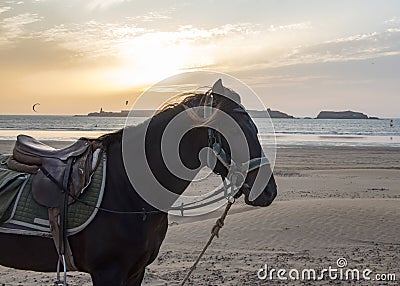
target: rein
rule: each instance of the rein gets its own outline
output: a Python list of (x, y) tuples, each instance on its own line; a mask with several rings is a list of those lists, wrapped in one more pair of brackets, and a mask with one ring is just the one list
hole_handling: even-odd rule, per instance
[(224, 222), (229, 211), (232, 205), (233, 205), (235, 201), (234, 199), (230, 201), (229, 200), (224, 211), (220, 218), (218, 219), (212, 229), (210, 238), (206, 244), (198, 257), (181, 283), (180, 286), (182, 286), (186, 283), (197, 266), (199, 262), (209, 246), (211, 245), (212, 241), (215, 237), (219, 238), (219, 233), (220, 229), (224, 226)]

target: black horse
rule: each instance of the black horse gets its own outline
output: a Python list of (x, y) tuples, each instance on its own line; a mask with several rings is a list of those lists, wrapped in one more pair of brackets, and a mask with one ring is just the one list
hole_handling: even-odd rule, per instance
[[(142, 215), (120, 214), (100, 211), (91, 223), (82, 231), (75, 235), (68, 237), (78, 271), (89, 273), (95, 286), (124, 285), (141, 285), (146, 266), (152, 263), (156, 258), (168, 228), (168, 215), (149, 204), (136, 192), (129, 180), (123, 160), (122, 147), (123, 133), (129, 129), (139, 135), (146, 132), (146, 154), (151, 170), (161, 184), (176, 194), (182, 194), (191, 181), (178, 178), (168, 170), (162, 159), (160, 146), (162, 134), (170, 120), (187, 108), (205, 105), (209, 93), (188, 95), (180, 103), (168, 106), (151, 118), (146, 131), (142, 124), (105, 135), (97, 139), (104, 146), (107, 156), (107, 175), (105, 192), (101, 207), (107, 209), (128, 212), (146, 210), (148, 214), (145, 219)], [(0, 264), (7, 267), (44, 272), (54, 272), (57, 264), (58, 256), (52, 239), (0, 233)], [(249, 115), (240, 104), (223, 96), (215, 94), (213, 105), (231, 116), (244, 132), (248, 143), (251, 158), (258, 158), (264, 155), (257, 136), (257, 129)], [(198, 168), (201, 163), (198, 154), (203, 148), (208, 146), (208, 128), (200, 126), (192, 129), (184, 135), (179, 145), (179, 152), (182, 162), (189, 168)], [(245, 198), (246, 204), (264, 207), (270, 205), (277, 195), (277, 188), (273, 175), (266, 179), (264, 188), (256, 199), (250, 200), (249, 195), (258, 171), (257, 169), (248, 173), (240, 192)], [(213, 171), (227, 177), (229, 169), (218, 161)], [(222, 146), (228, 157), (232, 155), (227, 142), (222, 135)], [(193, 124), (194, 118), (188, 115), (187, 124)], [(136, 142), (129, 142), (134, 149)]]

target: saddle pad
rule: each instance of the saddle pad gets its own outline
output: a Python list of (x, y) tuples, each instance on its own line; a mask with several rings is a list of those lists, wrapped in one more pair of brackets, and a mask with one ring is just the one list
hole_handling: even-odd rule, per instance
[[(18, 193), (24, 186), (28, 179), (30, 175), (28, 174), (16, 172), (3, 167), (3, 165), (0, 165), (0, 223), (8, 219), (7, 215), (7, 211), (14, 200)], [(5, 161), (8, 157), (4, 156), (0, 156), (0, 160), (1, 162)]]
[[(8, 219), (0, 226), (0, 232), (27, 235), (51, 237), (50, 227), (48, 215), (48, 209), (36, 203), (32, 196), (31, 189), (33, 176), (28, 175), (23, 186), (17, 192), (16, 198), (6, 211), (9, 215)], [(68, 209), (68, 235), (73, 235), (83, 230), (94, 218), (97, 213), (103, 197), (106, 178), (106, 154), (104, 151), (102, 160), (91, 178), (90, 183), (86, 189), (76, 202), (70, 205)]]

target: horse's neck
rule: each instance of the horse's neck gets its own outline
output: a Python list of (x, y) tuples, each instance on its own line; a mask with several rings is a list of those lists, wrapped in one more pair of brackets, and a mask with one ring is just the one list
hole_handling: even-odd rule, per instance
[[(150, 162), (152, 170), (157, 178), (163, 186), (165, 186), (168, 190), (177, 194), (182, 194), (194, 177), (184, 180), (174, 175), (168, 168), (165, 164), (164, 160), (165, 156), (163, 156), (161, 148), (161, 139), (168, 123), (176, 114), (176, 110), (171, 110), (170, 114), (164, 114), (161, 119), (157, 117), (153, 124), (150, 124), (147, 133), (149, 135), (146, 140), (146, 151), (149, 156), (147, 157), (153, 162)], [(187, 153), (193, 153), (193, 158), (197, 158), (198, 154), (196, 150), (193, 150), (193, 142), (190, 144), (186, 144), (187, 146), (180, 144), (180, 147), (185, 149), (185, 151), (191, 148), (190, 152), (183, 152), (179, 154), (185, 156), (185, 158), (179, 158), (183, 161), (192, 160), (192, 158), (188, 159)]]
[[(148, 210), (152, 207), (141, 197), (140, 192), (145, 191), (159, 190), (161, 185), (171, 192), (179, 195), (183, 193), (190, 183), (193, 178), (189, 178), (185, 181), (171, 173), (163, 161), (163, 157), (161, 153), (161, 139), (166, 126), (173, 117), (172, 111), (170, 119), (165, 113), (160, 120), (156, 120), (147, 128), (143, 125), (125, 129), (123, 135), (121, 133), (108, 137), (111, 140), (106, 140), (108, 163), (107, 161), (107, 180), (112, 189), (113, 195), (107, 199), (110, 204), (109, 208), (117, 204), (121, 210), (144, 209)], [(199, 145), (197, 141), (202, 140), (205, 145), (207, 141), (206, 134), (200, 134), (197, 133), (180, 145), (183, 149), (183, 159), (193, 164), (189, 167), (196, 166), (198, 159)], [(174, 201), (164, 203), (173, 205)], [(154, 176), (159, 183), (154, 183)], [(148, 156), (144, 157), (144, 149)], [(134, 173), (133, 180), (130, 172)], [(148, 135), (145, 142), (145, 134)], [(151, 172), (147, 167), (151, 166)]]
[(133, 211), (145, 209), (147, 210), (151, 208), (135, 191), (129, 179), (124, 163), (122, 151), (122, 142), (118, 139), (107, 146), (107, 185), (111, 194), (105, 198), (104, 205), (105, 208), (116, 209), (119, 211)]
[[(147, 122), (138, 126), (126, 128), (122, 136), (116, 140), (109, 148), (113, 150), (113, 156), (119, 163), (118, 165), (123, 167), (124, 180), (139, 182), (135, 187), (136, 191), (138, 187), (158, 189), (157, 186), (146, 180), (155, 177), (160, 184), (168, 190), (177, 194), (182, 194), (193, 178), (188, 178), (184, 180), (172, 174), (165, 164), (161, 149), (161, 139), (167, 125), (180, 110), (176, 107), (171, 110), (166, 111)], [(183, 149), (183, 161), (189, 162), (190, 169), (198, 160), (198, 149), (197, 151), (194, 142), (186, 140), (186, 144), (179, 144)], [(133, 176), (128, 174), (132, 172)], [(146, 153), (146, 158), (143, 154)], [(144, 182), (141, 181), (144, 177)]]

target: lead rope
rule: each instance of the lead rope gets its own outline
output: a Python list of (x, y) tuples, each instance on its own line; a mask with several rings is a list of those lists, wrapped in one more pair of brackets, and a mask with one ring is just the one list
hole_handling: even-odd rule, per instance
[(192, 273), (195, 269), (197, 265), (209, 246), (210, 246), (215, 236), (219, 239), (219, 233), (220, 229), (224, 226), (224, 222), (229, 211), (232, 205), (234, 204), (235, 200), (234, 198), (230, 198), (223, 213), (219, 219), (216, 222), (212, 229), (210, 238), (200, 254), (189, 271), (186, 275), (184, 279), (179, 286), (183, 286), (188, 280)]

